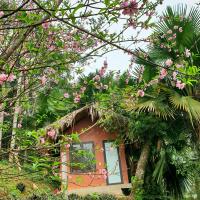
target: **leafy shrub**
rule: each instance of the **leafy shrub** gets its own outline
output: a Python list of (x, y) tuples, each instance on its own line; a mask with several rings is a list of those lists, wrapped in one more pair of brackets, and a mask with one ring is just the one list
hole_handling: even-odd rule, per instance
[(95, 193), (91, 195), (84, 196), (83, 200), (117, 200), (117, 199), (114, 195), (110, 194), (97, 194)]
[(34, 194), (28, 198), (26, 199), (29, 200), (64, 200), (65, 199), (63, 194), (57, 195), (56, 196), (51, 194)]
[(114, 195), (110, 194), (102, 194), (98, 196), (100, 197), (99, 200), (117, 200), (117, 199)]
[(74, 193), (73, 193), (69, 195), (68, 196), (68, 200), (84, 200), (83, 197), (80, 196)]

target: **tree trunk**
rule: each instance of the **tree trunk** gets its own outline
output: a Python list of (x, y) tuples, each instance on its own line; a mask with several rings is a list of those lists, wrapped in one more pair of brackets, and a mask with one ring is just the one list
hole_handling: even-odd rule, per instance
[(0, 151), (2, 147), (2, 142), (3, 128), (4, 116), (3, 105), (1, 105), (0, 108), (0, 110), (2, 110), (0, 113), (0, 127), (1, 125), (0, 130)]
[(10, 149), (9, 158), (9, 162), (13, 162), (14, 156), (14, 151), (13, 151), (15, 147), (16, 137), (15, 139), (17, 126), (18, 120), (18, 116), (20, 111), (19, 104), (19, 97), (21, 90), (22, 78), (22, 74), (20, 74), (20, 76), (18, 80), (17, 87), (17, 93), (16, 97), (18, 98), (16, 101), (14, 111), (13, 121), (12, 132), (11, 138)]
[(145, 173), (148, 160), (150, 152), (150, 144), (151, 143), (147, 142), (143, 145), (140, 157), (138, 161), (135, 175), (135, 179), (132, 182), (132, 191), (131, 195), (133, 200), (137, 200), (137, 195), (141, 195), (140, 194), (138, 194), (142, 192), (142, 188), (143, 186)]

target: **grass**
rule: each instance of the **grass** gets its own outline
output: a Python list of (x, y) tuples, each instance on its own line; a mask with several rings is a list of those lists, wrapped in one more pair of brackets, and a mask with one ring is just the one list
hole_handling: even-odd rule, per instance
[[(25, 199), (33, 194), (49, 193), (54, 189), (50, 186), (51, 185), (46, 183), (44, 179), (44, 175), (39, 172), (34, 173), (29, 170), (21, 170), (21, 171), (15, 166), (10, 165), (8, 162), (4, 161), (0, 161), (0, 199), (2, 200), (13, 199), (17, 199), (21, 200)], [(22, 183), (25, 185), (25, 189), (23, 193), (19, 191), (16, 186), (20, 183)], [(28, 165), (26, 168), (28, 169)]]

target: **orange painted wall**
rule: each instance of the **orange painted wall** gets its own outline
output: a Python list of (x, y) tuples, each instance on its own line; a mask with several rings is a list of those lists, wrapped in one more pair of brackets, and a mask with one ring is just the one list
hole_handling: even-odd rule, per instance
[[(106, 179), (101, 175), (96, 175), (97, 174), (99, 174), (99, 169), (105, 168), (104, 152), (102, 151), (103, 145), (103, 141), (106, 140), (113, 140), (117, 137), (116, 136), (115, 134), (111, 134), (106, 132), (101, 128), (97, 126), (95, 126), (83, 134), (80, 135), (80, 140), (83, 142), (87, 142), (91, 141), (94, 142), (94, 146), (96, 159), (96, 168), (95, 176), (94, 174), (90, 173), (85, 174), (81, 174), (75, 175), (77, 174), (70, 173), (70, 169), (68, 166), (68, 190), (76, 189), (81, 188), (87, 187), (98, 186), (107, 185)], [(128, 179), (127, 168), (125, 157), (125, 149), (123, 144), (122, 143), (119, 147), (119, 155), (121, 164), (122, 176), (122, 183), (128, 183)], [(84, 129), (89, 127), (93, 124), (89, 118), (85, 118), (80, 121), (76, 123), (74, 127), (67, 130), (67, 134), (69, 134), (72, 132), (76, 132), (80, 133)], [(69, 149), (67, 149), (67, 160), (69, 160)]]

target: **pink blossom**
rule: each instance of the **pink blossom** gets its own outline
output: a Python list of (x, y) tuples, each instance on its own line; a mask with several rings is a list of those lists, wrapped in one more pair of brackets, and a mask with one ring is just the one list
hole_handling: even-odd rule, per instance
[(64, 93), (63, 97), (64, 95), (64, 98), (69, 98), (69, 94), (68, 93)]
[(13, 82), (16, 78), (16, 76), (12, 74), (10, 74), (7, 79), (9, 82)]
[(1, 18), (4, 14), (4, 12), (2, 11), (0, 11), (0, 16)]
[(185, 84), (186, 83), (180, 83), (182, 82), (178, 80), (176, 83), (176, 87), (182, 90), (183, 88), (184, 90)]
[(107, 175), (104, 174), (103, 177), (106, 181), (107, 178)]
[(183, 32), (183, 31), (182, 27), (179, 27), (179, 32)]
[(99, 75), (102, 77), (105, 73), (106, 72), (106, 68), (104, 67), (102, 67), (99, 71)]
[(55, 50), (55, 46), (51, 45), (47, 48), (51, 51)]
[(2, 73), (1, 75), (0, 73), (0, 82), (2, 82), (2, 83), (7, 80), (8, 76), (6, 74)]
[(20, 123), (18, 123), (17, 126), (18, 128), (22, 128), (22, 124)]
[(66, 144), (66, 148), (70, 148), (70, 144)]
[(81, 93), (84, 93), (86, 89), (86, 87), (81, 87), (80, 91), (81, 89)]
[(132, 15), (136, 13), (137, 13), (138, 9), (138, 5), (136, 1), (137, 0), (130, 0), (132, 1), (127, 2), (129, 1), (125, 1), (121, 3), (121, 8), (123, 9), (122, 14), (131, 16)]
[(176, 33), (174, 33), (173, 36), (174, 40), (176, 37)]
[(46, 84), (47, 79), (45, 75), (43, 75), (40, 80), (41, 80), (41, 84), (44, 85)]
[(125, 82), (127, 85), (129, 83), (129, 79), (126, 79)]
[(185, 51), (185, 55), (186, 57), (190, 57), (191, 55), (191, 53), (189, 49), (186, 49)]
[(170, 67), (173, 63), (174, 62), (170, 59), (167, 59), (165, 62), (166, 66)]
[(48, 22), (44, 22), (42, 25), (42, 26), (44, 29), (48, 29), (49, 27), (49, 23)]
[(143, 97), (145, 94), (143, 90), (138, 90), (137, 95), (141, 97)]
[(169, 37), (168, 40), (169, 41), (173, 40), (173, 37)]
[(45, 143), (45, 138), (43, 137), (40, 138), (40, 143), (43, 144)]
[(79, 103), (81, 98), (80, 99), (80, 95), (77, 95), (74, 99), (74, 103)]
[(174, 71), (172, 75), (173, 75), (173, 80), (176, 80), (177, 72)]
[(164, 79), (167, 75), (168, 73), (166, 69), (164, 68), (162, 68), (160, 72), (160, 79)]
[(96, 75), (93, 79), (97, 81), (99, 81), (100, 80), (100, 76), (98, 75)]
[(106, 175), (107, 174), (107, 170), (103, 168), (104, 169), (99, 169), (99, 173), (103, 175)]
[(52, 139), (54, 139), (56, 135), (56, 132), (53, 128), (51, 131), (50, 129), (47, 133), (48, 136)]
[(137, 21), (132, 20), (134, 19), (129, 19), (128, 22), (128, 27), (136, 28), (137, 26)]

